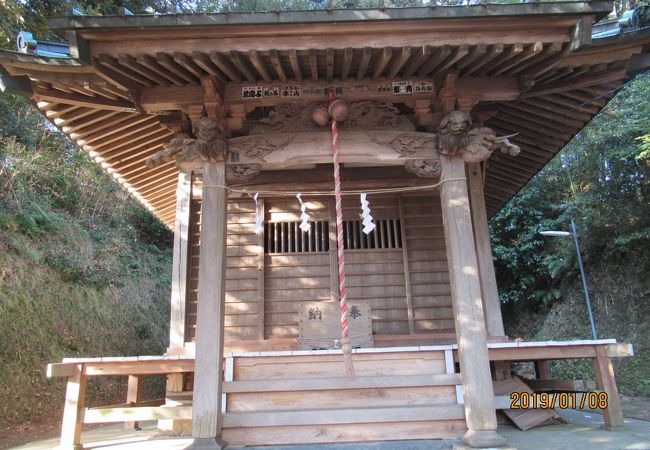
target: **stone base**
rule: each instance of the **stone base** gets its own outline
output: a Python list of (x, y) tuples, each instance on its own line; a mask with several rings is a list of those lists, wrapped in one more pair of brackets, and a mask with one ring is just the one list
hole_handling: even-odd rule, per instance
[[(476, 450), (476, 447), (473, 447), (463, 443), (464, 444), (454, 444), (452, 448), (452, 450)], [(518, 450), (514, 447), (508, 446), (502, 446), (500, 447), (495, 447), (483, 448), (480, 450)]]
[(213, 438), (195, 438), (190, 446), (186, 447), (186, 450), (223, 450), (226, 446), (228, 444), (219, 437)]
[(504, 446), (508, 440), (492, 430), (488, 431), (480, 431), (468, 430), (463, 437), (462, 441), (471, 448), (481, 448), (485, 449), (490, 448), (498, 448)]
[(626, 431), (626, 427), (624, 426), (609, 426), (603, 425), (602, 428), (607, 431), (619, 432)]

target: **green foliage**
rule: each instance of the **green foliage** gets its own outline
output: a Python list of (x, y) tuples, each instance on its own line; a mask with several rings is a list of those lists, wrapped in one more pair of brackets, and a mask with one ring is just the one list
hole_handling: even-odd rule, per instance
[(650, 90), (650, 77), (644, 76), (630, 84), (621, 92), (501, 211), (491, 221), (495, 260), (502, 302), (522, 301), (531, 303), (533, 308), (550, 304), (561, 299), (578, 275), (574, 243), (571, 239), (545, 238), (538, 231), (556, 229), (569, 230), (572, 217), (577, 222), (586, 264), (593, 270), (602, 260), (610, 264), (625, 264), (632, 259), (635, 263), (629, 268), (644, 282), (642, 275), (650, 271), (650, 209), (648, 205), (650, 197), (650, 170), (638, 157), (644, 150), (644, 138), (650, 129), (650, 105), (647, 100)]
[[(161, 354), (167, 345), (171, 264), (171, 232), (115, 183), (23, 99), (3, 94), (0, 98), (0, 203), (0, 358), (0, 377), (5, 381), (0, 388), (0, 398), (13, 399), (0, 405), (0, 422), (8, 426), (61, 418), (64, 382), (47, 380), (41, 375), (45, 365), (66, 356), (104, 356), (150, 354)], [(124, 386), (113, 379), (91, 384), (88, 395), (91, 402), (116, 403), (123, 401)]]

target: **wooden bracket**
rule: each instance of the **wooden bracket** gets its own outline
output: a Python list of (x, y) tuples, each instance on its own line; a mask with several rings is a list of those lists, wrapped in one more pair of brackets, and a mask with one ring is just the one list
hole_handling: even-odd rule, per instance
[(208, 117), (214, 120), (218, 120), (222, 115), (223, 98), (222, 87), (216, 78), (210, 76), (201, 78), (201, 82), (204, 90), (203, 101), (206, 113)]
[(451, 112), (455, 109), (456, 99), (456, 89), (455, 85), (458, 78), (458, 74), (451, 72), (446, 75), (439, 93), (438, 100), (441, 106), (443, 113), (447, 114)]

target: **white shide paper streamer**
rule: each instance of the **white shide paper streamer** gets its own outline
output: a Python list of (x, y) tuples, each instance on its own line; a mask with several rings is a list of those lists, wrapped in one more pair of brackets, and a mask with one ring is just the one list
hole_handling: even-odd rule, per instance
[(362, 223), (365, 227), (361, 230), (367, 235), (375, 229), (375, 224), (371, 221), (373, 221), (373, 217), (371, 215), (366, 193), (361, 193), (360, 196), (362, 212)]
[(254, 198), (253, 196), (255, 203), (255, 225), (254, 232), (259, 235), (263, 233), (264, 229), (263, 222), (264, 222), (264, 218), (262, 213), (259, 209), (258, 199), (259, 193), (255, 193)]
[(309, 222), (310, 216), (306, 212), (306, 207), (303, 202), (301, 197), (301, 193), (297, 193), (296, 196), (300, 203), (301, 217), (300, 215), (301, 222), (299, 226), (299, 228), (304, 232), (308, 232), (306, 231), (310, 230), (311, 226)]

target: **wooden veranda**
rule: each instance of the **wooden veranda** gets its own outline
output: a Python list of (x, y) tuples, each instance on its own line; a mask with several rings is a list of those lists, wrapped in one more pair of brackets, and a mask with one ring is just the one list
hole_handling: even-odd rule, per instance
[[(167, 355), (141, 359), (73, 360), (51, 366), (51, 376), (69, 376), (62, 447), (78, 446), (83, 423), (160, 418), (162, 428), (191, 431), (198, 449), (220, 447), (224, 439), (234, 445), (400, 439), (405, 429), (422, 438), (462, 437), (470, 447), (495, 447), (505, 442), (497, 433), (496, 409), (509, 406), (493, 392), (492, 381), (509, 377), (509, 362), (584, 357), (593, 359), (600, 388), (609, 395), (608, 426), (623, 425), (610, 357), (632, 355), (629, 346), (607, 341), (511, 344), (504, 332), (486, 222), (603, 107), (623, 82), (648, 66), (649, 33), (621, 25), (621, 31), (592, 39), (594, 24), (611, 10), (609, 2), (559, 2), (551, 3), (362, 10), (155, 16), (67, 17), (51, 19), (50, 26), (66, 35), (69, 46), (61, 54), (39, 53), (36, 39), (21, 52), (0, 51), (3, 87), (30, 97), (49, 119), (175, 232), (169, 349)], [(342, 220), (349, 300), (368, 302), (370, 342), (353, 352), (358, 378), (346, 378), (340, 349), (308, 350), (299, 313), (303, 304), (337, 302), (339, 284), (332, 176), (332, 145), (326, 101), (331, 90), (347, 109), (339, 124), (343, 191)], [(129, 404), (102, 410), (84, 410), (84, 389), (88, 375), (129, 375)], [(142, 404), (137, 394), (140, 375), (168, 374), (167, 405)], [(367, 192), (376, 229), (369, 236), (362, 232), (358, 192)], [(300, 192), (312, 227), (301, 232)], [(325, 333), (322, 338), (337, 346), (336, 336)]]

